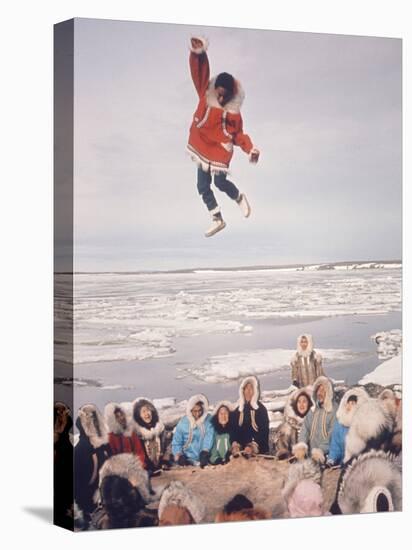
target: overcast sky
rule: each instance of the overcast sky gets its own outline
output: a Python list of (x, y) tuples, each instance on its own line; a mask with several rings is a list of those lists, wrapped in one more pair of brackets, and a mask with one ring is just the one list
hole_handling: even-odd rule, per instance
[[(75, 266), (77, 271), (102, 271), (322, 262), (358, 259), (397, 259), (401, 257), (401, 40), (397, 39), (110, 21), (77, 18), (75, 28)], [(250, 219), (243, 219), (236, 204), (216, 190), (227, 226), (224, 231), (207, 240), (203, 235), (211, 220), (196, 190), (196, 167), (185, 152), (191, 118), (198, 101), (190, 76), (188, 61), (190, 35), (203, 34), (210, 40), (208, 52), (212, 75), (226, 70), (240, 80), (247, 94), (242, 111), (245, 129), (261, 152), (260, 162), (253, 166), (238, 147), (231, 165), (231, 178), (247, 195), (253, 209)]]

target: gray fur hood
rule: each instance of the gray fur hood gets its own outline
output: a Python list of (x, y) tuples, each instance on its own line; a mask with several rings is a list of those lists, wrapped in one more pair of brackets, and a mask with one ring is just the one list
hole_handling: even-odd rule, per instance
[(173, 481), (164, 489), (159, 503), (158, 514), (160, 520), (166, 507), (170, 505), (175, 505), (187, 509), (196, 523), (200, 523), (203, 519), (205, 515), (205, 507), (201, 501), (194, 495), (194, 493), (180, 481)]
[[(132, 404), (129, 402), (120, 403), (120, 404), (111, 402), (113, 403), (109, 403), (105, 406), (104, 413), (105, 419), (109, 432), (118, 435), (122, 435), (129, 436), (133, 433), (132, 410)], [(125, 415), (127, 425), (125, 430), (117, 421), (115, 415), (115, 409), (121, 409)]]

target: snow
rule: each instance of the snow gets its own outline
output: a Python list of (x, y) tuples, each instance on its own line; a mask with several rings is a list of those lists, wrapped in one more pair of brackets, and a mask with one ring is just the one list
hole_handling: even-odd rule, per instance
[[(278, 349), (257, 350), (240, 352), (234, 352), (210, 357), (205, 364), (200, 367), (194, 367), (185, 369), (185, 371), (202, 380), (209, 383), (222, 383), (239, 379), (251, 375), (262, 375), (271, 373), (285, 368), (290, 369), (290, 361), (295, 351), (291, 349)], [(343, 349), (318, 349), (318, 351), (326, 362), (333, 361), (343, 361), (355, 357), (356, 353)]]
[(368, 383), (373, 383), (385, 386), (393, 384), (402, 384), (402, 359), (400, 355), (398, 355), (382, 363), (373, 371), (362, 378), (359, 382), (359, 384), (364, 385)]
[(377, 346), (377, 351), (379, 359), (387, 359), (398, 355), (402, 346), (402, 330), (398, 329), (394, 329), (394, 330), (378, 332), (370, 337), (376, 342)]

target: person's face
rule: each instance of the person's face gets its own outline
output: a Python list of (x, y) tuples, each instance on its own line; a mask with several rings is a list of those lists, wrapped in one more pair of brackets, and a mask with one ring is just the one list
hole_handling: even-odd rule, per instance
[(348, 401), (345, 406), (345, 411), (349, 413), (350, 412), (355, 408), (355, 404), (357, 404), (353, 401)]
[(296, 403), (296, 407), (299, 413), (302, 415), (306, 414), (310, 407), (306, 396), (302, 395), (300, 395)]
[(316, 393), (316, 397), (320, 404), (323, 404), (326, 396), (326, 391), (324, 385), (321, 384), (318, 388)]
[(147, 406), (143, 406), (140, 411), (140, 415), (143, 421), (148, 424), (152, 421), (153, 415), (151, 409)]
[(300, 346), (303, 351), (307, 351), (306, 350), (308, 346), (308, 341), (306, 337), (304, 335), (300, 340)]
[(199, 404), (196, 404), (191, 410), (192, 415), (195, 420), (199, 419), (202, 416), (203, 412), (203, 406)]
[(160, 526), (185, 525), (193, 523), (192, 517), (191, 516), (187, 509), (173, 504), (166, 506), (159, 521)]
[(227, 408), (223, 406), (223, 407), (220, 408), (218, 412), (218, 422), (221, 426), (225, 426), (229, 421), (229, 412)]
[(251, 383), (247, 383), (244, 388), (243, 392), (245, 400), (248, 402), (249, 402), (252, 400), (254, 392), (253, 387)]
[(231, 93), (223, 87), (219, 86), (215, 88), (218, 102), (221, 106), (224, 106), (232, 97)]
[(127, 427), (126, 417), (123, 411), (121, 410), (115, 412), (115, 417), (118, 424), (124, 429)]

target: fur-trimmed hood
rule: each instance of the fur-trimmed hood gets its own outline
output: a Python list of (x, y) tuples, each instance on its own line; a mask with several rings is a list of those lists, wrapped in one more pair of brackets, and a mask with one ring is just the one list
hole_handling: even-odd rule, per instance
[(239, 113), (243, 103), (245, 95), (243, 88), (241, 84), (238, 80), (234, 79), (235, 85), (234, 94), (232, 98), (223, 106), (218, 102), (217, 97), (217, 93), (215, 88), (215, 84), (217, 76), (210, 79), (206, 94), (206, 101), (208, 106), (217, 108), (221, 109), (230, 113)]
[[(360, 387), (353, 387), (346, 391), (341, 400), (336, 414), (337, 419), (343, 426), (348, 427), (351, 425), (354, 414), (358, 407), (370, 399), (369, 395), (364, 388)], [(352, 410), (348, 412), (345, 408), (348, 400), (352, 396), (357, 396), (357, 401), (356, 406), (352, 408)]]
[[(112, 433), (116, 435), (121, 435), (130, 436), (133, 430), (132, 415), (132, 404), (129, 402), (124, 402), (119, 404), (113, 402), (109, 403), (105, 406), (104, 413), (105, 420), (108, 428), (109, 433)], [(126, 419), (126, 430), (117, 422), (115, 415), (115, 410), (121, 409), (125, 415)]]
[[(232, 414), (235, 408), (234, 404), (226, 400), (222, 400), (216, 405), (214, 410), (212, 414), (212, 424), (214, 428), (217, 433), (222, 433), (226, 432), (231, 429), (233, 419)], [(223, 428), (218, 422), (218, 413), (221, 407), (225, 406), (229, 412), (229, 420), (227, 425)]]
[(287, 480), (282, 490), (282, 495), (286, 502), (288, 501), (299, 482), (305, 479), (309, 479), (320, 485), (321, 481), (321, 474), (320, 465), (310, 458), (305, 459), (295, 463), (290, 466)]
[(245, 400), (243, 392), (245, 387), (248, 383), (252, 384), (253, 389), (254, 391), (253, 396), (251, 400), (250, 405), (254, 410), (257, 410), (259, 406), (258, 403), (260, 396), (260, 385), (257, 377), (253, 376), (249, 376), (244, 378), (241, 383), (239, 389), (239, 399), (238, 404), (240, 413), (241, 411), (242, 413), (244, 408)]
[(388, 454), (382, 451), (372, 450), (357, 457), (348, 465), (340, 483), (338, 494), (338, 503), (342, 514), (364, 513), (382, 511), (400, 511), (402, 507), (402, 484), (401, 473)]
[(319, 376), (315, 381), (313, 385), (312, 395), (316, 408), (318, 405), (316, 398), (316, 393), (320, 385), (324, 385), (326, 390), (326, 394), (324, 402), (322, 408), (328, 413), (332, 412), (333, 408), (333, 399), (334, 395), (333, 386), (331, 381), (328, 377), (324, 376)]
[(180, 481), (173, 481), (164, 489), (159, 503), (158, 514), (160, 520), (166, 507), (170, 505), (175, 505), (187, 509), (195, 522), (196, 523), (200, 523), (203, 519), (205, 515), (205, 505)]
[[(313, 344), (313, 338), (311, 334), (303, 333), (305, 334), (300, 334), (297, 338), (296, 353), (301, 356), (306, 357), (310, 356), (310, 355), (314, 349)], [(302, 350), (300, 342), (302, 338), (302, 337), (306, 337), (307, 341), (308, 341), (308, 345), (305, 351), (303, 350)]]
[[(202, 394), (193, 395), (188, 401), (186, 408), (186, 414), (192, 426), (199, 426), (204, 423), (205, 420), (209, 413), (209, 404), (208, 400), (206, 396)], [(203, 406), (203, 414), (199, 419), (195, 420), (191, 412), (192, 408), (199, 402), (201, 402)]]
[[(132, 405), (134, 425), (137, 434), (144, 440), (151, 440), (160, 436), (165, 431), (165, 426), (159, 417), (158, 412), (152, 401), (144, 397), (140, 397), (135, 400)], [(147, 406), (152, 412), (152, 425), (148, 426), (140, 417), (140, 410), (143, 406)]]
[(78, 417), (76, 421), (76, 426), (78, 427), (81, 437), (86, 436), (90, 442), (91, 445), (96, 449), (103, 445), (108, 444), (108, 433), (106, 424), (102, 415), (98, 408), (93, 404), (85, 404), (78, 411)]
[(117, 476), (128, 480), (139, 492), (143, 500), (147, 503), (157, 500), (159, 497), (152, 493), (148, 473), (143, 467), (139, 459), (134, 455), (130, 453), (122, 453), (113, 456), (104, 463), (99, 473), (99, 488), (101, 488), (103, 480), (107, 477), (112, 476)]
[(308, 412), (313, 405), (312, 395), (312, 391), (309, 386), (304, 388), (298, 389), (291, 393), (288, 398), (285, 407), (284, 412), (284, 416), (286, 421), (293, 421), (300, 425), (303, 423), (305, 417), (301, 417), (296, 411), (296, 404), (298, 399), (301, 395), (305, 395), (309, 400), (310, 406)]

